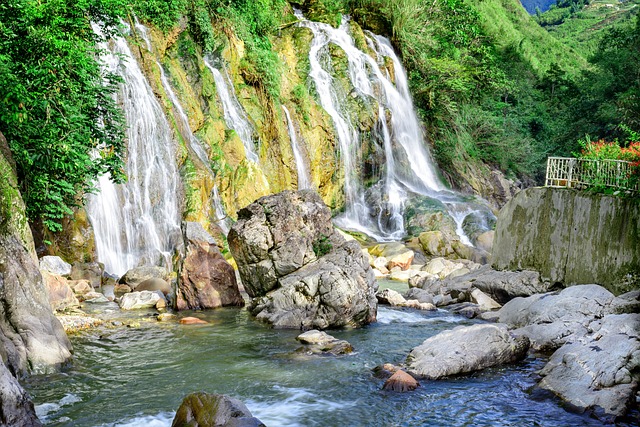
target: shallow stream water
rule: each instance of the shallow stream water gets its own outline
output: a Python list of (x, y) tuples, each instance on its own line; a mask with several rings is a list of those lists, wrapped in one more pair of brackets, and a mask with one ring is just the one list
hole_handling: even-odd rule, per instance
[[(100, 328), (72, 337), (75, 353), (73, 366), (58, 374), (30, 379), (26, 386), (33, 398), (40, 416), (46, 425), (82, 427), (107, 426), (169, 427), (175, 411), (186, 394), (196, 391), (228, 394), (245, 402), (253, 414), (269, 426), (600, 426), (599, 421), (565, 411), (555, 399), (532, 397), (530, 390), (535, 383), (535, 372), (545, 364), (542, 359), (528, 359), (518, 364), (436, 382), (423, 381), (421, 387), (413, 393), (397, 394), (381, 391), (383, 380), (373, 376), (372, 368), (385, 362), (401, 363), (411, 349), (439, 331), (475, 322), (445, 311), (427, 312), (379, 307), (378, 323), (359, 330), (331, 331), (332, 336), (350, 341), (356, 353), (341, 357), (305, 357), (294, 353), (301, 346), (295, 339), (299, 331), (270, 329), (252, 319), (245, 309), (220, 309), (208, 312), (188, 313), (209, 321), (209, 325), (185, 325), (155, 322), (152, 311), (127, 313), (128, 319), (140, 324), (133, 327)], [(123, 316), (115, 309), (113, 315)]]

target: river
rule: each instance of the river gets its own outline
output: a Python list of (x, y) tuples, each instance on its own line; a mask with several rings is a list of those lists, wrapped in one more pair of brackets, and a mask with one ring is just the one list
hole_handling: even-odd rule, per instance
[(598, 426), (599, 422), (585, 416), (565, 411), (556, 400), (530, 392), (535, 383), (535, 372), (544, 365), (544, 359), (530, 358), (517, 364), (435, 382), (423, 381), (418, 391), (402, 394), (381, 391), (383, 381), (372, 374), (374, 366), (387, 362), (401, 363), (411, 349), (439, 331), (476, 322), (443, 310), (432, 312), (379, 307), (377, 323), (358, 330), (330, 331), (335, 337), (349, 341), (355, 349), (355, 354), (339, 357), (310, 357), (295, 353), (301, 346), (295, 339), (299, 331), (271, 329), (253, 320), (245, 309), (228, 308), (182, 315), (193, 315), (208, 321), (209, 325), (181, 325), (175, 322), (157, 323), (151, 311), (120, 312), (114, 303), (94, 310), (125, 324), (121, 326), (100, 327), (71, 337), (75, 351), (74, 364), (60, 373), (27, 380), (26, 387), (33, 397), (39, 416), (47, 426), (103, 427), (168, 427), (184, 395), (196, 391), (227, 394), (243, 400), (255, 416), (271, 427), (278, 426)]

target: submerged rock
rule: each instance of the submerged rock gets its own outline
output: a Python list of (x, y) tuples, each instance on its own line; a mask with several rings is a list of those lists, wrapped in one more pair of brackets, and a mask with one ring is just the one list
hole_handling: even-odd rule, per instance
[(204, 320), (194, 317), (184, 317), (180, 319), (179, 323), (185, 325), (204, 324), (208, 324), (208, 322)]
[(311, 330), (299, 335), (296, 339), (306, 346), (297, 351), (309, 354), (324, 355), (333, 355), (335, 356), (352, 353), (353, 351), (351, 344), (344, 340), (340, 340), (322, 331), (315, 330)]
[(368, 260), (356, 241), (347, 241), (333, 229), (330, 211), (314, 191), (285, 192), (261, 198), (239, 212), (238, 220), (229, 233), (229, 245), (236, 261), (243, 284), (248, 294), (253, 298), (249, 310), (258, 318), (276, 327), (302, 329), (323, 329), (335, 327), (358, 327), (375, 320), (377, 304), (375, 293), (376, 283)]
[(412, 391), (419, 387), (420, 385), (417, 380), (407, 373), (402, 370), (397, 370), (390, 378), (386, 380), (383, 386), (383, 390), (398, 392), (403, 392)]
[(191, 222), (184, 222), (183, 227), (183, 236), (185, 240), (186, 254), (180, 267), (178, 285), (176, 291), (176, 306), (177, 310), (193, 309), (210, 309), (225, 306), (244, 306), (244, 301), (239, 290), (234, 268), (226, 261), (220, 252), (214, 238), (207, 233), (199, 223)]
[(417, 376), (434, 380), (453, 375), (468, 373), (497, 365), (516, 362), (524, 358), (529, 347), (529, 340), (525, 337), (516, 337), (509, 332), (506, 325), (498, 324), (479, 324), (470, 326), (463, 326), (442, 332), (426, 340), (422, 344), (411, 351), (407, 359), (407, 368), (409, 372)]
[(190, 394), (184, 398), (176, 414), (172, 423), (172, 427), (241, 427), (266, 427), (263, 423), (253, 416), (246, 406), (239, 400), (224, 395), (200, 392)]
[(621, 315), (607, 315), (601, 320), (593, 322), (589, 327), (593, 332), (576, 341), (564, 345), (552, 355), (549, 361), (539, 374), (543, 377), (538, 386), (554, 393), (578, 409), (593, 411), (596, 416), (605, 421), (614, 421), (616, 417), (624, 415), (632, 403), (640, 380), (640, 314), (625, 314)]

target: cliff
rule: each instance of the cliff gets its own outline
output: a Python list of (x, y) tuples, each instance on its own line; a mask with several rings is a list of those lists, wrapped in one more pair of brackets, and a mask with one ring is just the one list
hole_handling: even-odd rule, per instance
[(493, 256), (493, 267), (499, 270), (535, 270), (541, 272), (541, 277), (552, 285), (599, 284), (617, 294), (639, 288), (640, 282), (640, 206), (637, 200), (575, 191), (567, 189), (529, 188), (517, 194), (500, 212), (497, 223)]

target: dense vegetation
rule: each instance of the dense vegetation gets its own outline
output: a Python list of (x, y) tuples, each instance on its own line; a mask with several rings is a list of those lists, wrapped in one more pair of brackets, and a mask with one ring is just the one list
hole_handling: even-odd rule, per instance
[(117, 83), (116, 76), (103, 73), (96, 57), (100, 54), (97, 44), (103, 38), (92, 31), (89, 19), (103, 23), (106, 37), (114, 27), (117, 17), (113, 12), (115, 8), (106, 1), (60, 0), (42, 2), (31, 0), (11, 0), (0, 4), (0, 130), (7, 139), (17, 166), (18, 177), (30, 220), (40, 220), (52, 231), (60, 230), (60, 219), (71, 212), (70, 208), (81, 202), (81, 195), (92, 189), (92, 178), (109, 171), (116, 179), (122, 178), (122, 156), (124, 148), (123, 117), (112, 96)]
[[(536, 16), (542, 28), (513, 0), (296, 0), (289, 2), (302, 9), (311, 18), (338, 25), (346, 12), (366, 28), (388, 35), (405, 60), (415, 101), (435, 148), (436, 158), (453, 181), (464, 178), (469, 165), (492, 165), (512, 176), (534, 177), (541, 172), (544, 158), (551, 154), (568, 155), (579, 150), (578, 141), (586, 135), (626, 144), (640, 133), (640, 24), (632, 7), (612, 26), (601, 20), (588, 42), (571, 43), (582, 31), (591, 3), (562, 0), (549, 11)], [(134, 15), (168, 33), (177, 26), (185, 24), (204, 53), (216, 53), (231, 33), (244, 41), (246, 52), (240, 72), (247, 83), (259, 88), (266, 98), (277, 101), (280, 94), (281, 63), (271, 44), (279, 31), (294, 20), (290, 4), (283, 0), (10, 0), (0, 3), (0, 131), (7, 137), (17, 165), (20, 184), (31, 221), (42, 220), (50, 230), (60, 229), (59, 220), (91, 190), (94, 178), (109, 171), (115, 179), (122, 179), (124, 142), (123, 121), (113, 97), (118, 79), (100, 69), (98, 43), (103, 38), (92, 31), (90, 22), (100, 22), (106, 37), (115, 30), (120, 19), (127, 21)], [(544, 28), (562, 35), (558, 42)]]

